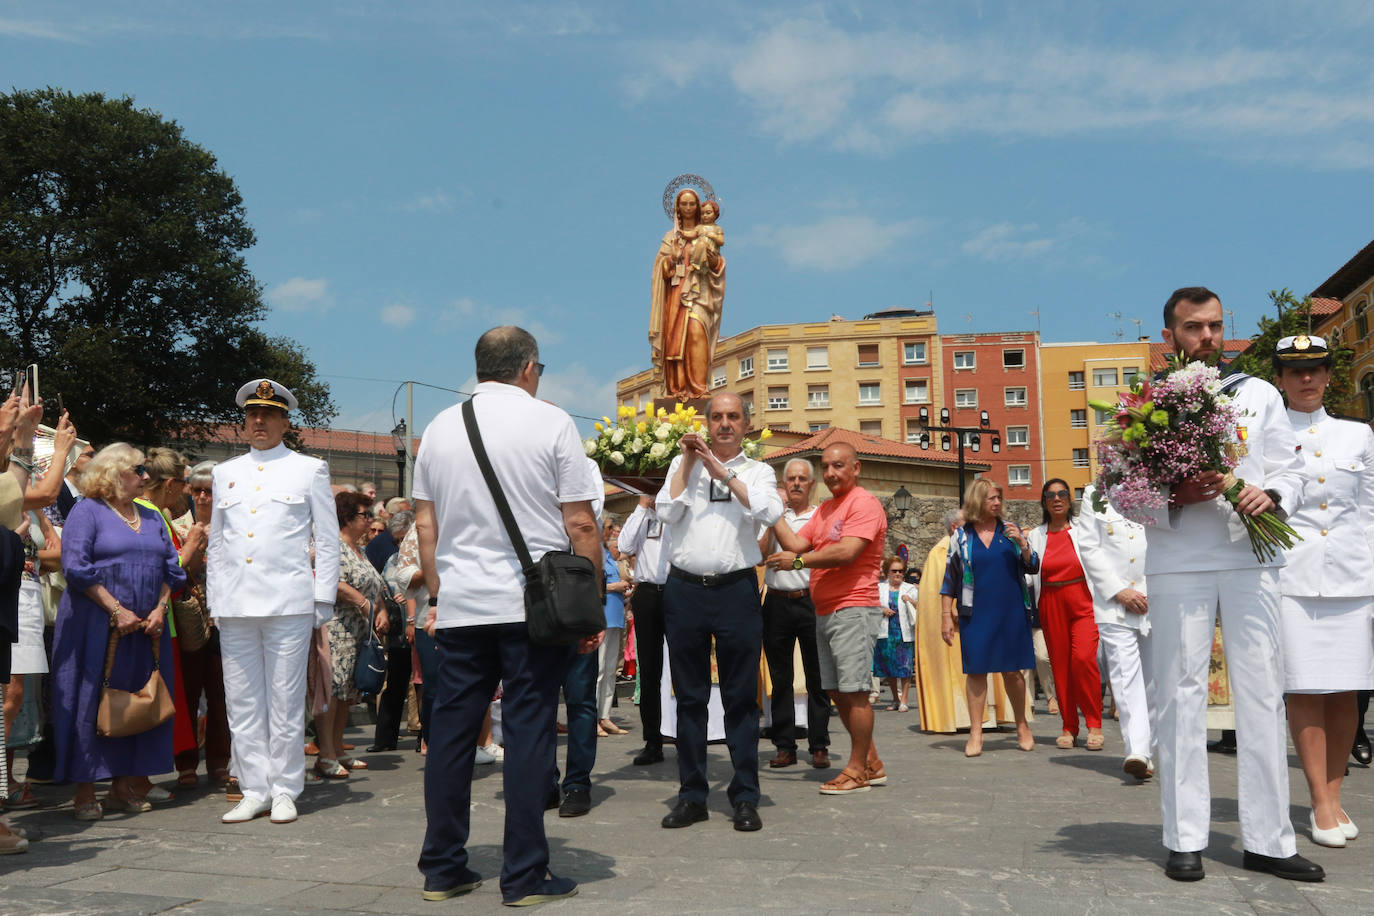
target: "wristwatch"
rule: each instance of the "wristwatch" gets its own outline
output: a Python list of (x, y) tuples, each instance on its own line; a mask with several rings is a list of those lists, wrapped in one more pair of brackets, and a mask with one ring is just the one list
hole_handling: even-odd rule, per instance
[(427, 603), (429, 607), (437, 607), (438, 601), (438, 595), (433, 595), (428, 598)]
[(798, 554), (794, 559), (792, 566), (792, 570), (801, 570), (805, 568), (805, 564), (802, 555)]
[(737, 479), (738, 475), (736, 471), (732, 469), (729, 469), (724, 479), (727, 484), (731, 481)]

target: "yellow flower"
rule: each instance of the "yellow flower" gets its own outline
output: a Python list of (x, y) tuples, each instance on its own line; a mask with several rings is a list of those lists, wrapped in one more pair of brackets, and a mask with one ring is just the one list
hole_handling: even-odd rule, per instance
[(768, 428), (764, 428), (760, 434), (760, 440), (766, 440), (772, 437), (772, 431)]
[(660, 418), (667, 418), (668, 414), (665, 408), (660, 407), (657, 411), (657, 416)]
[(611, 421), (608, 416), (603, 416), (602, 420), (607, 426), (611, 425)]
[[(604, 430), (603, 424), (600, 422), (594, 422), (594, 428), (599, 432)], [(606, 421), (609, 423), (609, 420)]]
[(636, 424), (636, 430), (639, 434), (643, 434), (648, 431), (648, 426), (647, 422), (641, 421)]

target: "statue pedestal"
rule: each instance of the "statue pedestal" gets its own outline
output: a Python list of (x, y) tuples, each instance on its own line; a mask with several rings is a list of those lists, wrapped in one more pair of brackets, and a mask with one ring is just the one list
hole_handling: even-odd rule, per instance
[(708, 403), (710, 399), (705, 397), (695, 398), (684, 398), (663, 397), (653, 399), (651, 403), (652, 412), (656, 414), (659, 409), (665, 410), (670, 414), (676, 410), (678, 404), (682, 404), (684, 408), (691, 407), (696, 409), (697, 414), (705, 418)]

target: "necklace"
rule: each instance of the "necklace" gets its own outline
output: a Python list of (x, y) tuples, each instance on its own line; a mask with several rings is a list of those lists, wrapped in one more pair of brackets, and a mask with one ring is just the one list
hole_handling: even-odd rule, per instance
[(137, 532), (141, 530), (141, 516), (135, 507), (133, 511), (134, 518), (131, 520), (126, 516), (117, 508), (112, 504), (106, 501), (106, 505), (120, 517), (120, 518), (132, 531)]

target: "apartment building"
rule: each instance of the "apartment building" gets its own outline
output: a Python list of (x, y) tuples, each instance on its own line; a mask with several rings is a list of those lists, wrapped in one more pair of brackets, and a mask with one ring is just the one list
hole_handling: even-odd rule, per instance
[(1343, 412), (1369, 420), (1374, 418), (1374, 339), (1371, 335), (1371, 317), (1374, 313), (1374, 242), (1373, 240), (1312, 292), (1314, 332), (1330, 338), (1333, 331), (1339, 331), (1341, 345), (1353, 351), (1351, 373), (1355, 383), (1356, 394)]

